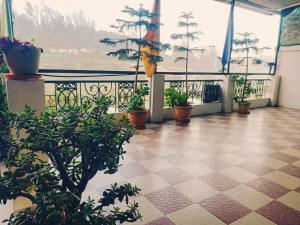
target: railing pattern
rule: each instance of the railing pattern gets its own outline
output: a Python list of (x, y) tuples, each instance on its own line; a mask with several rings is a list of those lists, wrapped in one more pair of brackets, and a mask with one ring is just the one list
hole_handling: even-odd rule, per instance
[[(205, 86), (210, 85), (220, 85), (222, 81), (223, 80), (189, 80), (187, 86), (188, 84), (188, 88), (189, 102), (193, 104), (203, 104), (204, 102)], [(177, 90), (177, 91), (184, 92), (186, 89), (186, 82), (183, 80), (165, 80), (165, 89), (171, 87)], [(206, 93), (209, 94), (207, 95), (220, 97), (220, 93), (216, 93), (219, 91), (216, 89), (212, 90), (206, 90), (210, 93)], [(218, 98), (219, 102), (220, 98)]]
[[(133, 95), (134, 91), (134, 81), (103, 80), (100, 81), (96, 80), (77, 80), (75, 81), (46, 81), (46, 96), (45, 94), (46, 101), (46, 105), (47, 109), (52, 111), (57, 110), (63, 109), (69, 106), (74, 106), (79, 105), (85, 102), (90, 101), (101, 96), (105, 96), (111, 98), (112, 102), (111, 111), (117, 112), (121, 112), (125, 111), (128, 103), (129, 97)], [(143, 80), (138, 82), (138, 87), (148, 81)], [(145, 101), (148, 102), (148, 97), (146, 97)]]
[[(249, 79), (248, 82), (250, 82), (251, 86), (252, 89), (254, 90), (246, 100), (251, 100), (268, 98), (269, 96), (270, 84), (271, 80), (269, 79)], [(235, 85), (235, 89), (234, 90), (236, 95), (241, 95), (243, 91), (243, 87), (241, 86)]]
[[(46, 103), (47, 109), (51, 111), (64, 109), (68, 106), (75, 106), (99, 97), (103, 95), (112, 99), (112, 103), (110, 110), (112, 112), (123, 112), (126, 110), (130, 96), (134, 95), (134, 80), (127, 77), (135, 74), (129, 71), (66, 71), (53, 70), (55, 71), (44, 71), (47, 78), (45, 82), (46, 84)], [(192, 73), (188, 76), (195, 76), (194, 79), (189, 79), (187, 86), (188, 86), (189, 102), (193, 104), (200, 104), (221, 101), (221, 94), (220, 85), (224, 80), (210, 80), (202, 78), (196, 80), (195, 77), (203, 74), (199, 73)], [(247, 100), (268, 98), (270, 86), (270, 79), (248, 79), (252, 87), (255, 90)], [(186, 88), (186, 84), (185, 80), (176, 77), (175, 79), (172, 77), (183, 75), (180, 73), (165, 73), (165, 89), (171, 87), (172, 87), (179, 91), (184, 92)], [(150, 103), (150, 96), (145, 97), (146, 107), (149, 107)], [(243, 90), (235, 84), (235, 93), (241, 93)], [(137, 83), (140, 86), (148, 81), (143, 78)], [(55, 77), (63, 80), (49, 80), (49, 77)], [(60, 74), (58, 75), (52, 75), (45, 73), (48, 72)], [(76, 76), (69, 76), (69, 73), (76, 73)], [(107, 77), (115, 77), (114, 79)]]

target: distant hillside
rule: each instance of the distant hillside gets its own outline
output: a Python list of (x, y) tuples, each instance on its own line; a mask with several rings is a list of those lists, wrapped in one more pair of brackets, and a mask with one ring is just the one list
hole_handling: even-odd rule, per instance
[[(68, 16), (62, 14), (49, 7), (44, 5), (40, 9), (27, 1), (24, 13), (20, 14), (15, 14), (15, 35), (17, 39), (30, 41), (34, 40), (35, 45), (42, 47), (44, 49), (44, 53), (41, 59), (41, 68), (72, 69), (87, 69), (110, 70), (128, 70), (133, 67), (130, 62), (121, 62), (116, 59), (105, 55), (112, 49), (98, 42), (104, 38), (110, 38), (117, 39), (123, 37), (115, 33), (96, 29), (94, 22), (86, 17), (82, 11)], [(214, 46), (203, 46), (206, 51), (202, 54), (192, 54), (190, 60), (190, 70), (195, 71), (216, 72), (220, 71), (221, 66), (217, 56), (219, 54)], [(160, 65), (161, 71), (183, 71), (185, 67), (182, 63), (175, 64), (174, 61), (177, 55), (173, 54), (163, 54), (164, 60)], [(263, 69), (259, 68), (260, 72)]]
[(99, 40), (101, 37), (118, 38), (121, 36), (119, 35), (105, 31), (100, 31), (96, 30), (94, 22), (85, 17), (82, 11), (81, 11), (70, 16), (66, 16), (45, 5), (40, 9), (27, 2), (24, 13), (15, 15), (15, 34), (17, 38), (28, 40), (34, 39), (36, 44), (44, 47), (48, 49), (80, 49), (84, 48), (93, 49), (105, 46), (100, 45)]

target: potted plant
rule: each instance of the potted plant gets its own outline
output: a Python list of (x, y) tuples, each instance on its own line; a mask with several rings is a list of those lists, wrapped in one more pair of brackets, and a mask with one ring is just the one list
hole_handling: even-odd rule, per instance
[(149, 88), (147, 82), (140, 87), (136, 89), (135, 93), (131, 96), (129, 97), (129, 101), (127, 107), (128, 116), (129, 120), (134, 126), (137, 129), (145, 129), (145, 123), (147, 118), (148, 110), (145, 109), (145, 100), (144, 100), (147, 95), (149, 95)]
[(256, 91), (251, 87), (251, 83), (248, 79), (249, 72), (249, 68), (250, 64), (258, 64), (267, 63), (261, 59), (257, 58), (256, 55), (265, 50), (271, 48), (267, 47), (258, 47), (259, 39), (255, 38), (253, 33), (246, 32), (244, 33), (239, 33), (237, 34), (239, 37), (233, 40), (235, 46), (232, 51), (236, 54), (236, 57), (232, 58), (230, 61), (231, 64), (235, 64), (245, 66), (245, 74), (234, 78), (235, 82), (235, 94), (233, 99), (237, 103), (239, 108), (238, 111), (241, 114), (249, 114), (250, 102), (245, 100), (252, 94)]
[(188, 89), (188, 82), (189, 62), (190, 54), (194, 52), (202, 52), (205, 50), (198, 47), (192, 47), (191, 44), (192, 41), (199, 39), (199, 35), (202, 34), (200, 31), (191, 30), (191, 28), (195, 28), (199, 25), (196, 22), (192, 21), (194, 18), (192, 12), (183, 12), (178, 23), (178, 27), (186, 29), (184, 33), (176, 33), (170, 36), (174, 41), (179, 40), (184, 41), (185, 44), (180, 46), (176, 45), (174, 47), (174, 51), (182, 53), (185, 55), (176, 58), (174, 62), (178, 62), (185, 61), (185, 93), (180, 93), (174, 89), (170, 89), (165, 92), (169, 99), (173, 98), (174, 99), (179, 98), (176, 100), (175, 109), (176, 119), (178, 122), (182, 122), (186, 123), (190, 122), (191, 111), (193, 107), (188, 102), (188, 98), (189, 94)]
[(7, 37), (2, 37), (0, 40), (0, 64), (1, 66), (6, 63), (10, 72), (14, 76), (32, 76), (38, 74), (40, 56), (42, 49), (35, 46), (29, 42), (22, 42), (15, 39), (11, 39)]
[(176, 109), (175, 110), (176, 121), (182, 123), (189, 123), (190, 121), (191, 114), (192, 110), (192, 106), (191, 105), (188, 101), (188, 96), (185, 92), (177, 91), (175, 88), (171, 87), (172, 88), (167, 88), (165, 91), (165, 95), (167, 104), (172, 107)]
[[(121, 11), (133, 18), (129, 20), (125, 19), (118, 19), (117, 22), (119, 24), (111, 27), (115, 28), (120, 33), (124, 33), (124, 31), (130, 31), (130, 36), (120, 39), (114, 39), (106, 38), (99, 41), (102, 43), (113, 47), (120, 46), (122, 47), (115, 51), (110, 52), (106, 55), (116, 57), (120, 60), (134, 62), (135, 76), (133, 95), (129, 97), (127, 110), (129, 113), (130, 120), (136, 128), (144, 128), (145, 126), (143, 122), (146, 117), (147, 110), (141, 108), (144, 104), (144, 97), (149, 94), (149, 90), (148, 86), (144, 86), (138, 89), (138, 77), (142, 60), (147, 58), (149, 63), (156, 65), (164, 59), (156, 53), (170, 48), (169, 44), (163, 44), (159, 42), (149, 40), (142, 36), (143, 31), (153, 31), (159, 29), (160, 24), (154, 22), (150, 19), (161, 15), (154, 14), (141, 6), (138, 10), (127, 6)], [(138, 121), (140, 123), (134, 123)]]
[(235, 88), (233, 100), (238, 104), (238, 112), (241, 114), (248, 114), (250, 113), (249, 108), (251, 103), (248, 101), (246, 101), (255, 90), (251, 87), (251, 82), (248, 81), (246, 77), (247, 76), (242, 75), (238, 76), (239, 75), (235, 76), (234, 75), (233, 81), (235, 84)]
[[(13, 115), (10, 120), (10, 127), (15, 130), (16, 136), (9, 135), (7, 149), (8, 153), (3, 162), (8, 170), (0, 175), (0, 204), (6, 204), (7, 201), (22, 197), (31, 201), (33, 205), (12, 214), (6, 222), (16, 225), (75, 225), (79, 224), (92, 225), (109, 225), (122, 224), (126, 222), (133, 222), (141, 218), (136, 201), (129, 204), (129, 197), (136, 196), (139, 192), (138, 188), (129, 184), (120, 185), (114, 184), (103, 192), (97, 201), (90, 198), (83, 198), (83, 194), (87, 187), (89, 182), (100, 171), (106, 174), (115, 174), (118, 170), (119, 164), (124, 154), (123, 144), (129, 141), (133, 134), (133, 129), (126, 117), (120, 120), (115, 120), (113, 116), (107, 113), (111, 101), (105, 97), (101, 97), (81, 106), (72, 107), (56, 112), (47, 112), (37, 115), (35, 111), (26, 106), (24, 113)], [(48, 156), (48, 161), (41, 160), (40, 155)], [(124, 204), (124, 208), (115, 207), (115, 203)]]

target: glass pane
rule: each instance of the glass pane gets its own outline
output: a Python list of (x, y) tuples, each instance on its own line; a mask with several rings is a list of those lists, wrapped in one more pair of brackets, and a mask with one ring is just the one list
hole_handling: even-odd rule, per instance
[[(125, 4), (136, 8), (142, 3), (144, 8), (152, 10), (153, 0), (128, 0), (124, 1), (116, 0), (103, 1), (95, 0), (29, 0), (19, 0), (13, 2), (15, 11), (15, 31), (17, 39), (28, 40), (34, 40), (35, 44), (43, 48), (44, 52), (41, 59), (41, 68), (70, 69), (125, 70), (132, 70), (133, 65), (129, 62), (121, 62), (114, 58), (105, 55), (112, 49), (99, 43), (99, 40), (107, 37), (114, 38), (120, 37), (110, 26), (115, 23), (116, 18), (124, 18), (121, 12)], [(219, 57), (222, 55), (229, 13), (229, 5), (210, 0), (186, 0), (182, 1), (162, 1), (162, 15), (161, 40), (165, 43), (176, 44), (169, 39), (172, 33), (182, 32), (177, 27), (178, 16), (184, 11), (193, 11), (195, 20), (200, 26), (195, 30), (201, 30), (202, 34), (199, 39), (193, 42), (192, 46), (205, 49), (204, 53), (195, 53), (190, 56), (189, 71), (206, 72), (219, 72), (221, 68)], [(261, 39), (261, 44), (270, 46), (273, 50), (261, 55), (269, 61), (274, 62), (274, 50), (277, 42), (278, 22), (279, 18), (259, 14), (237, 8), (236, 13), (236, 32), (246, 31), (253, 32)], [(181, 71), (185, 69), (184, 63), (173, 63), (177, 55), (172, 50), (163, 54), (165, 61), (159, 65), (158, 71)], [(267, 72), (267, 67), (251, 67), (251, 71)], [(233, 71), (241, 71), (243, 70), (233, 67)], [(175, 42), (180, 45), (185, 42)]]
[[(266, 15), (259, 13), (236, 7), (235, 16), (235, 38), (240, 38), (242, 37), (236, 34), (240, 33), (244, 33), (246, 32), (254, 34), (249, 37), (252, 39), (259, 39), (258, 43), (254, 45), (259, 48), (263, 48), (265, 47), (270, 48), (258, 52), (252, 51), (249, 55), (249, 73), (268, 73), (270, 68), (269, 63), (275, 63), (276, 50), (278, 41), (278, 37), (280, 17), (276, 15), (277, 16), (272, 16)], [(230, 72), (240, 72), (244, 73), (246, 70), (246, 59), (245, 62), (241, 64), (235, 64), (231, 65)], [(232, 58), (237, 58), (246, 57), (246, 52), (238, 54), (233, 53)]]

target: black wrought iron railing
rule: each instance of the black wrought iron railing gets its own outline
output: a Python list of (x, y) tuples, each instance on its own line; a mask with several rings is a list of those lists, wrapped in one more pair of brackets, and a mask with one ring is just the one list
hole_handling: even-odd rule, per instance
[[(68, 81), (64, 80), (46, 80), (46, 94), (45, 96), (47, 109), (52, 111), (66, 108), (68, 106), (75, 106), (102, 96), (108, 97), (112, 100), (111, 111), (117, 112), (121, 112), (125, 111), (128, 104), (129, 97), (134, 93), (134, 81), (130, 80), (75, 80)], [(200, 104), (204, 103), (205, 87), (207, 85), (218, 85), (223, 81), (219, 80), (189, 80), (188, 85), (189, 101), (193, 104)], [(186, 83), (182, 80), (165, 80), (165, 88), (172, 87), (179, 91), (184, 91)], [(207, 94), (210, 96), (217, 96), (216, 101), (220, 101), (220, 89), (212, 90), (208, 90)], [(137, 83), (141, 85), (148, 82), (147, 80), (141, 80)], [(145, 99), (146, 105), (149, 105), (149, 95)]]
[[(126, 108), (128, 104), (129, 97), (133, 95), (134, 91), (134, 81), (128, 80), (126, 81), (122, 80), (74, 80), (70, 81), (54, 80), (45, 80), (46, 86), (46, 107), (50, 110), (58, 110), (66, 108), (68, 106), (74, 106), (82, 104), (84, 102), (90, 101), (101, 96), (105, 96), (110, 98), (112, 100), (111, 111), (118, 112), (123, 112)], [(140, 85), (147, 82), (146, 80), (142, 80), (137, 83)], [(146, 105), (149, 98), (150, 97), (146, 97)]]
[[(114, 112), (124, 112), (127, 106), (129, 98), (134, 92), (134, 71), (108, 71), (86, 70), (42, 70), (38, 71), (45, 77), (46, 88), (45, 92), (46, 104), (48, 110), (59, 110), (69, 106), (79, 105), (86, 101), (90, 101), (103, 95), (112, 99), (112, 105), (110, 110)], [(215, 87), (222, 83), (222, 79), (212, 79), (212, 76), (217, 77), (225, 74), (190, 72), (189, 75), (188, 87), (189, 101), (194, 104), (200, 104), (215, 101), (220, 101), (220, 89)], [(186, 73), (180, 72), (160, 72), (156, 73), (165, 76), (165, 88), (172, 87), (180, 91), (184, 91), (186, 83), (183, 78)], [(255, 90), (255, 94), (251, 95), (250, 99), (258, 99), (267, 97), (269, 90), (269, 79), (253, 79), (252, 83)], [(144, 73), (140, 72), (140, 76), (139, 85), (149, 81), (145, 78)], [(146, 106), (149, 106), (149, 95), (145, 98)], [(252, 75), (260, 75), (264, 76), (267, 74), (249, 74)], [(242, 91), (237, 89), (234, 91)]]
[[(269, 98), (271, 96), (269, 96), (271, 80), (269, 79), (249, 79), (248, 82), (250, 82), (251, 86), (251, 88), (254, 90), (246, 100), (250, 100), (261, 99)], [(235, 90), (234, 88), (235, 95), (241, 95), (243, 91), (243, 86), (235, 84)]]
[[(193, 104), (200, 104), (207, 103), (205, 99), (207, 99), (204, 97), (208, 96), (211, 100), (211, 102), (217, 102), (221, 101), (221, 91), (220, 86), (221, 82), (224, 82), (221, 80), (188, 80), (188, 88), (189, 102)], [(183, 80), (165, 80), (165, 89), (172, 87), (173, 88), (178, 91), (183, 92), (186, 90), (186, 82)], [(209, 88), (207, 87), (212, 87), (210, 86), (217, 86), (217, 88)]]

